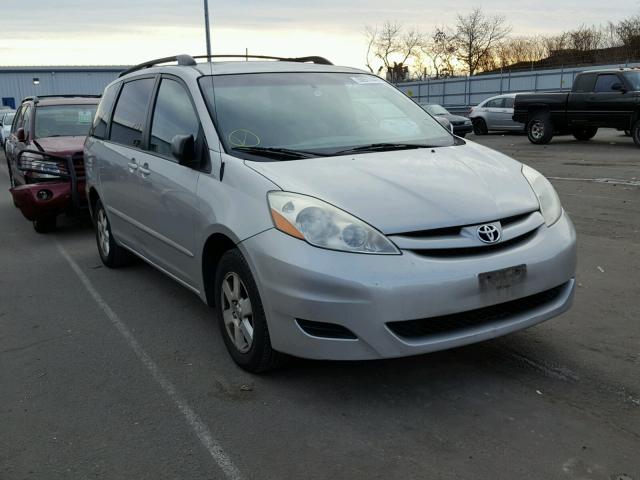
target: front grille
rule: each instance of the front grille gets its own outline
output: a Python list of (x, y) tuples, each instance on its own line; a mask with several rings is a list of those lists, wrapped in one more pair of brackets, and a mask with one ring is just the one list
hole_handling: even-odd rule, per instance
[(479, 255), (490, 253), (495, 253), (499, 251), (511, 248), (525, 242), (534, 236), (537, 230), (533, 230), (510, 240), (504, 241), (499, 243), (460, 248), (430, 249), (421, 249), (411, 250), (415, 253), (422, 256), (442, 258), (455, 257), (461, 257)]
[(518, 314), (543, 306), (552, 302), (560, 296), (566, 284), (523, 298), (483, 308), (441, 316), (415, 320), (388, 322), (387, 326), (392, 332), (400, 337), (411, 339), (431, 336), (444, 333), (454, 333), (480, 326), (506, 320)]
[(342, 339), (357, 339), (356, 335), (347, 328), (337, 324), (297, 319), (296, 320), (301, 329), (311, 336), (323, 338)]

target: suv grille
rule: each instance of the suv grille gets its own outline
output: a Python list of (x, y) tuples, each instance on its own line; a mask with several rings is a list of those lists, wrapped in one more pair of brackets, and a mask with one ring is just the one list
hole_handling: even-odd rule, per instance
[(566, 284), (559, 286), (527, 297), (483, 308), (442, 316), (413, 320), (389, 322), (386, 326), (397, 336), (411, 339), (422, 338), (443, 333), (450, 333), (459, 332), (479, 326), (507, 320), (511, 317), (524, 312), (543, 306), (552, 302), (560, 296)]

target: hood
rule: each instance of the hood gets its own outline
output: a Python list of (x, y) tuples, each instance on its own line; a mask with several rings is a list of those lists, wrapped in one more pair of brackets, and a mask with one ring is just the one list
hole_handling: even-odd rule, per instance
[(330, 203), (358, 217), (386, 234), (402, 233), (421, 230), (487, 222), (539, 209), (538, 201), (521, 171), (521, 164), (504, 155), (471, 142), (459, 146), (396, 151), (334, 157), (275, 162), (245, 162), (248, 166), (268, 178), (284, 190), (313, 196)]
[(61, 136), (59, 137), (47, 137), (37, 138), (31, 142), (34, 143), (33, 148), (38, 149), (35, 143), (36, 143), (47, 153), (58, 155), (70, 155), (75, 153), (82, 152), (86, 136)]

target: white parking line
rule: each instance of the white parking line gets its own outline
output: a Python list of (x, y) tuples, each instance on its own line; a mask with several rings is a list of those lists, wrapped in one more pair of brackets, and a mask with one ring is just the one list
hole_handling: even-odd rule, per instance
[(212, 435), (207, 427), (180, 394), (170, 380), (163, 374), (158, 366), (146, 352), (127, 327), (101, 296), (93, 286), (88, 278), (62, 245), (56, 240), (56, 247), (72, 268), (88, 292), (113, 325), (119, 332), (165, 393), (171, 398), (178, 409), (183, 415), (187, 423), (197, 436), (202, 444), (224, 473), (228, 480), (241, 480), (243, 476), (227, 455), (219, 443)]

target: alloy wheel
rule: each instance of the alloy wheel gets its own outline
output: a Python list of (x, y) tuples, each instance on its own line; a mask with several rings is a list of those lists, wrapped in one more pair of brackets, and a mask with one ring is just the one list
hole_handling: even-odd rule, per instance
[(245, 353), (249, 351), (253, 343), (253, 335), (254, 329), (252, 304), (245, 286), (238, 274), (231, 272), (224, 277), (221, 290), (221, 296), (222, 314), (226, 332), (236, 348), (241, 353)]
[(108, 225), (108, 220), (105, 213), (104, 209), (101, 208), (98, 212), (98, 217), (96, 226), (97, 228), (99, 242), (100, 248), (104, 257), (109, 257), (110, 248), (109, 243), (110, 237)]
[(531, 126), (531, 135), (534, 139), (539, 140), (544, 136), (544, 125), (542, 121), (540, 120), (535, 120)]

